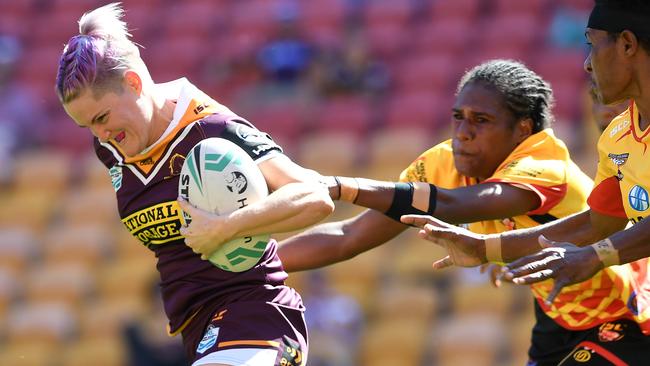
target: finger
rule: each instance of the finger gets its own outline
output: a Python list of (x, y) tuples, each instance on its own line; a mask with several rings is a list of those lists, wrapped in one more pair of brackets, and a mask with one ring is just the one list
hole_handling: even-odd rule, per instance
[(418, 236), (423, 239), (431, 242), (437, 245), (443, 246), (445, 245), (444, 240), (445, 239), (441, 233), (437, 231), (434, 232), (425, 230), (426, 229), (422, 229), (418, 231)]
[(502, 268), (502, 272), (504, 272), (506, 278), (510, 279), (531, 273), (537, 270), (539, 265), (549, 254), (541, 251), (534, 254), (528, 255), (510, 263), (506, 266)]
[(553, 303), (554, 300), (561, 291), (566, 284), (567, 284), (565, 280), (558, 279), (557, 281), (556, 279), (554, 286), (552, 290), (545, 301), (546, 305), (549, 306)]
[(497, 273), (496, 277), (497, 281), (501, 284), (505, 281), (506, 282), (512, 282), (512, 279), (510, 278), (506, 278), (505, 275), (508, 272), (503, 272), (504, 269), (503, 268)]
[[(189, 233), (189, 228), (186, 226), (181, 226), (179, 230), (180, 234), (185, 237), (189, 236), (190, 232)], [(186, 241), (187, 243), (187, 240)]]
[(433, 265), (434, 270), (438, 270), (446, 268), (454, 265), (454, 264), (450, 256), (445, 257), (434, 262), (433, 261), (432, 267)]
[(546, 263), (543, 259), (529, 263), (528, 263), (519, 267), (508, 269), (504, 274), (504, 278), (508, 280), (514, 280), (514, 279), (532, 274), (544, 269), (546, 269)]
[(455, 242), (458, 238), (458, 233), (454, 229), (450, 229), (430, 224), (425, 224), (420, 231), (424, 231), (427, 235), (429, 239), (439, 240), (443, 240)]
[(186, 200), (182, 197), (178, 196), (177, 201), (181, 209), (187, 213), (191, 216), (195, 209), (195, 207), (193, 206)]
[(538, 238), (538, 241), (542, 249), (543, 248), (547, 248), (554, 247), (558, 246), (558, 243), (554, 241), (547, 239), (544, 235), (540, 235)]
[(402, 215), (400, 219), (401, 222), (405, 224), (413, 226), (422, 228), (425, 225), (431, 222), (432, 216), (422, 215), (408, 214), (410, 215)]
[(501, 285), (501, 281), (499, 273), (500, 273), (498, 266), (490, 265), (489, 268), (489, 274), (491, 282), (491, 283), (494, 287), (499, 288)]
[(525, 276), (517, 277), (513, 278), (512, 282), (519, 285), (526, 285), (543, 281), (552, 277), (554, 271), (550, 269), (542, 269), (538, 271)]

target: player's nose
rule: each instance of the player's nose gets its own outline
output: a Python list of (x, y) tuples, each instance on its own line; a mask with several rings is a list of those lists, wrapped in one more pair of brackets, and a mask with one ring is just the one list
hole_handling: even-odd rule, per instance
[(91, 128), (92, 132), (95, 137), (97, 137), (100, 142), (106, 142), (110, 139), (111, 135), (111, 131), (107, 129), (102, 126), (97, 126), (99, 127), (95, 127)]

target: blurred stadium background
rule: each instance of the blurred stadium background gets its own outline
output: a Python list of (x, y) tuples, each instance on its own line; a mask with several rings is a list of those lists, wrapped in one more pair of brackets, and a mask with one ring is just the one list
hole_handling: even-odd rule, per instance
[[(583, 28), (592, 0), (183, 0), (125, 0), (126, 19), (155, 80), (161, 82), (185, 76), (200, 88), (273, 136), (293, 159), (322, 173), (394, 179), (423, 150), (449, 137), (450, 110), (457, 81), (466, 69), (490, 58), (511, 58), (523, 61), (552, 84), (557, 100), (555, 127), (585, 171), (592, 174), (596, 159), (594, 148), (596, 136), (585, 91)], [(163, 336), (165, 323), (155, 292), (156, 275), (154, 256), (130, 237), (117, 218), (114, 196), (107, 173), (93, 155), (90, 134), (71, 123), (58, 103), (52, 88), (63, 43), (77, 33), (76, 22), (82, 13), (108, 2), (92, 0), (0, 0), (0, 245), (0, 365), (171, 365), (179, 343)], [(411, 230), (388, 244), (344, 263), (318, 271), (292, 274), (289, 282), (303, 292), (311, 334), (310, 365), (404, 365), (524, 365), (532, 320), (532, 298), (527, 289), (508, 286), (495, 291), (477, 270), (448, 270), (434, 274), (429, 263), (443, 254), (440, 249), (419, 241)], [(331, 220), (343, 219), (359, 212), (355, 207), (340, 204)], [(165, 362), (133, 361), (133, 351), (160, 356)]]

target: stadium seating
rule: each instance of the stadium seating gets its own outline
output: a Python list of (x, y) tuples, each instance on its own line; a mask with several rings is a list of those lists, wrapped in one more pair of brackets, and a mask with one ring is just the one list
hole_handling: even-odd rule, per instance
[(97, 300), (89, 301), (87, 306), (82, 309), (79, 313), (79, 338), (85, 340), (120, 339), (127, 323), (145, 314), (146, 308), (146, 304), (144, 299), (140, 297), (125, 297), (120, 299)]
[(482, 8), (487, 2), (479, 0), (467, 0), (445, 1), (441, 1), (430, 1), (430, 11), (434, 20), (434, 21), (446, 19), (462, 19), (467, 21), (468, 23), (473, 21), (481, 12)]
[[(578, 130), (586, 74), (582, 71), (583, 49), (557, 49), (547, 41), (546, 28), (554, 10), (562, 5), (588, 12), (593, 0), (421, 0), (409, 1), (301, 0), (291, 4), (283, 0), (236, 1), (232, 0), (124, 0), (127, 22), (156, 81), (163, 82), (183, 76), (272, 135), (293, 160), (322, 173), (396, 180), (400, 172), (423, 151), (449, 137), (449, 115), (456, 84), (465, 70), (490, 58), (512, 58), (524, 61), (553, 85), (556, 99), (557, 131)], [(157, 279), (154, 255), (132, 237), (117, 218), (115, 198), (106, 169), (93, 154), (88, 131), (76, 127), (62, 109), (52, 88), (63, 45), (76, 33), (79, 16), (103, 2), (96, 0), (13, 1), (0, 0), (0, 35), (15, 35), (23, 44), (22, 55), (12, 76), (33, 93), (33, 102), (49, 113), (42, 123), (46, 147), (17, 155), (10, 181), (0, 189), (0, 365), (25, 366), (84, 366), (92, 356), (94, 365), (125, 365), (127, 354), (120, 334), (126, 321), (139, 318), (148, 310), (151, 283)], [(509, 286), (496, 290), (485, 283), (468, 282), (464, 270), (432, 271), (430, 262), (445, 255), (443, 248), (421, 241), (411, 229), (385, 245), (322, 271), (334, 290), (357, 300), (364, 312), (365, 325), (354, 366), (491, 365), (524, 365), (533, 320), (529, 292)], [(388, 89), (331, 95), (318, 89), (312, 68), (295, 85), (298, 97), (256, 92), (270, 84), (256, 64), (259, 50), (277, 29), (279, 19), (292, 16), (317, 57), (344, 52), (352, 37), (360, 38), (371, 59), (388, 67)], [(312, 355), (323, 355), (340, 345), (324, 334), (312, 333)], [(345, 203), (339, 203), (329, 220), (346, 219), (363, 210)], [(300, 273), (291, 275), (288, 283), (309, 294), (309, 281)], [(593, 166), (594, 157), (584, 158)]]
[[(408, 128), (408, 120), (405, 115), (404, 122), (406, 128), (398, 128), (396, 125), (394, 128), (386, 127), (374, 133), (370, 138), (368, 142), (367, 162), (362, 175), (369, 178), (393, 181), (399, 179), (399, 174), (417, 158), (421, 154), (433, 145), (433, 141), (438, 141), (434, 136), (433, 130), (420, 128)], [(388, 148), (391, 146), (399, 146), (399, 149)]]
[[(451, 318), (439, 324), (432, 334), (431, 344), (436, 356), (437, 364), (444, 366), (471, 366), (476, 365), (495, 366), (501, 364), (498, 358), (500, 350), (504, 345), (504, 335), (498, 318), (494, 318), (488, 315), (480, 315), (463, 314), (463, 316)], [(479, 303), (475, 303), (474, 307), (478, 308)], [(484, 299), (481, 304), (485, 303)]]
[(48, 344), (61, 345), (65, 342), (73, 337), (77, 327), (77, 323), (74, 311), (72, 308), (62, 303), (55, 302), (53, 303), (29, 303), (14, 307), (8, 313), (5, 331), (5, 338), (7, 343), (40, 344)]
[(93, 340), (82, 339), (74, 343), (64, 351), (62, 358), (63, 364), (67, 366), (83, 366), (88, 365), (88, 361), (91, 360), (93, 365), (102, 366), (117, 366), (126, 364), (126, 352), (124, 349), (123, 342), (118, 338), (106, 338), (104, 339), (91, 339)]
[(4, 365), (21, 366), (51, 366), (56, 364), (57, 356), (61, 351), (56, 345), (44, 343), (38, 343), (29, 341), (31, 342), (24, 342), (6, 343), (0, 351), (0, 364)]
[[(366, 329), (362, 342), (362, 347), (360, 357), (362, 365), (418, 365), (425, 351), (426, 336), (429, 330), (428, 325), (421, 321), (401, 321), (399, 313), (387, 318), (379, 319), (371, 323)], [(403, 310), (408, 311), (408, 308)]]
[[(4, 267), (4, 265), (0, 265), (0, 319), (6, 319), (7, 311), (17, 300), (21, 296), (21, 292), (24, 286), (22, 279), (18, 276), (17, 272), (12, 271)], [(1, 326), (3, 322), (0, 321)]]
[(346, 133), (331, 131), (327, 133), (322, 132), (304, 136), (299, 143), (297, 161), (305, 166), (327, 175), (346, 175), (351, 176), (355, 175), (356, 163), (360, 156), (363, 152), (362, 143), (357, 137)]
[(93, 269), (79, 265), (62, 264), (57, 264), (45, 265), (31, 272), (26, 280), (24, 294), (25, 300), (32, 304), (39, 304), (54, 303), (64, 305), (76, 314), (82, 307), (94, 292), (95, 288), (95, 275)]
[[(49, 231), (43, 241), (43, 259), (45, 263), (60, 264), (75, 264), (91, 268), (98, 268), (101, 264), (110, 262), (113, 256), (112, 238), (108, 229), (105, 225), (99, 223), (83, 222), (80, 217), (78, 222), (60, 226)], [(102, 208), (98, 205), (97, 209), (110, 210), (111, 208)], [(116, 219), (112, 216), (108, 222)]]
[(34, 231), (29, 228), (16, 225), (14, 226), (4, 227), (0, 228), (0, 269), (7, 271), (14, 275), (25, 273), (30, 269), (37, 257), (41, 255), (41, 251), (38, 241), (39, 237)]

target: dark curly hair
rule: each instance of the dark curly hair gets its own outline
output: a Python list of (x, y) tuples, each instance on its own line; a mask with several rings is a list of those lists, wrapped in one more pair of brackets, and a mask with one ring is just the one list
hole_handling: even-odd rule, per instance
[(551, 111), (554, 101), (552, 90), (549, 84), (538, 75), (518, 61), (497, 59), (488, 61), (477, 66), (466, 72), (459, 82), (457, 89), (458, 94), (468, 83), (477, 82), (484, 82), (492, 86), (502, 94), (508, 109), (515, 115), (517, 121), (529, 117), (533, 122), (533, 133), (537, 133), (550, 126), (553, 120), (553, 116)]

